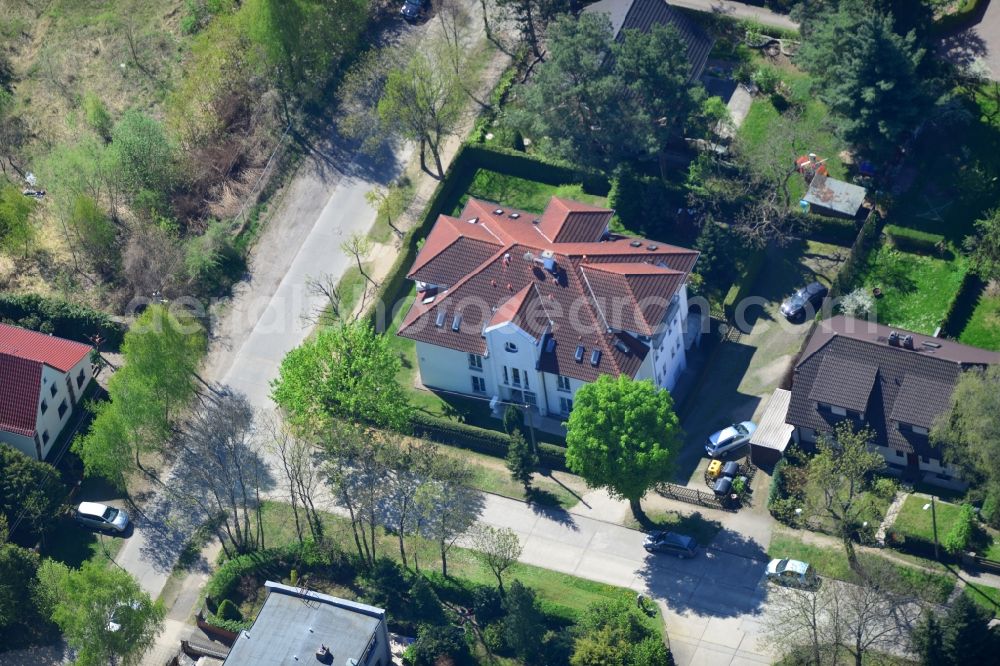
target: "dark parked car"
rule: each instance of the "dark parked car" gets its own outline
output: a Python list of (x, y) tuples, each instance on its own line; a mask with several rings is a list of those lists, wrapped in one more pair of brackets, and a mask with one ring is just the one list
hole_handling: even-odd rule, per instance
[(780, 309), (782, 314), (789, 320), (799, 320), (806, 317), (807, 310), (811, 308), (810, 315), (815, 313), (820, 307), (823, 300), (828, 294), (828, 288), (818, 282), (814, 282), (796, 291), (791, 297), (783, 302)]
[(400, 11), (404, 19), (409, 22), (416, 22), (430, 6), (430, 0), (405, 0), (404, 4)]
[(644, 547), (648, 552), (660, 552), (674, 555), (680, 558), (689, 558), (694, 557), (697, 551), (697, 541), (692, 537), (672, 532), (664, 532), (652, 533), (645, 538)]

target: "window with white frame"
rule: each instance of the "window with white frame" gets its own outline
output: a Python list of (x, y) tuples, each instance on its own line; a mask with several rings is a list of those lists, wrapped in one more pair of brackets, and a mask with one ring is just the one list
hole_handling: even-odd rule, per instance
[(480, 393), (486, 393), (486, 386), (484, 377), (474, 375), (470, 378), (472, 379), (472, 384), (473, 392)]
[(557, 378), (558, 390), (565, 392), (571, 392), (570, 379), (567, 377), (559, 375)]
[(477, 354), (469, 353), (468, 356), (468, 361), (470, 369), (482, 371), (483, 367), (483, 357)]
[(573, 405), (573, 400), (570, 398), (560, 397), (560, 409), (561, 413), (565, 414), (569, 414), (571, 412)]
[(521, 386), (521, 374), (519, 368), (512, 368), (511, 373), (512, 371), (512, 384), (515, 386)]
[(518, 353), (518, 348), (516, 344), (512, 342), (505, 342), (505, 350), (509, 353)]

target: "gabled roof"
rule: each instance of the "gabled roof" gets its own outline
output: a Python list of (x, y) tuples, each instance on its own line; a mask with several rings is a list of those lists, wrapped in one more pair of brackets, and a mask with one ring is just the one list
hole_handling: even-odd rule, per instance
[(862, 413), (866, 410), (878, 370), (878, 366), (861, 363), (831, 355), (822, 355), (816, 379), (809, 394), (811, 400)]
[[(826, 397), (825, 402), (856, 411), (864, 411), (867, 424), (876, 432), (876, 444), (905, 452), (941, 459), (941, 451), (930, 445), (928, 438), (900, 425), (929, 428), (933, 422), (947, 407), (956, 383), (964, 370), (1000, 362), (1000, 354), (929, 336), (904, 331), (841, 315), (820, 323), (812, 334), (795, 369), (787, 423), (828, 433), (843, 418), (817, 407), (818, 396)], [(895, 330), (901, 336), (912, 335), (913, 349), (889, 345), (889, 334)], [(860, 404), (867, 404), (867, 409), (857, 409)]]
[(42, 366), (39, 362), (0, 353), (0, 430), (32, 438), (36, 430), (36, 421), (41, 384)]
[(700, 77), (714, 43), (713, 39), (695, 22), (663, 0), (602, 0), (585, 7), (584, 12), (608, 14), (616, 41), (624, 41), (624, 30), (636, 30), (648, 33), (654, 25), (670, 25), (674, 26), (687, 46), (686, 53), (690, 65), (689, 82)]
[[(604, 233), (604, 228), (613, 211), (556, 199), (546, 210), (553, 220), (548, 228), (559, 238), (570, 238), (570, 242), (554, 242), (543, 233), (539, 216), (470, 198), (458, 218), (440, 217), (418, 257), (411, 277), (443, 288), (416, 300), (398, 330), (400, 336), (468, 353), (486, 354), (485, 329), (510, 320), (540, 341), (546, 335), (546, 349), (539, 360), (539, 368), (590, 382), (601, 374), (634, 376), (649, 349), (626, 331), (645, 336), (661, 321), (674, 294), (681, 286), (697, 260), (697, 251)], [(471, 252), (448, 255), (448, 261), (438, 260), (467, 228), (476, 228), (478, 233), (501, 241), (486, 259)], [(603, 310), (597, 299), (611, 300), (630, 306), (620, 308), (621, 316)], [(575, 350), (582, 345), (586, 358), (577, 363)], [(589, 362), (594, 349), (600, 352), (596, 366)], [(592, 275), (600, 283), (597, 288), (586, 285)], [(575, 239), (589, 237), (589, 243)]]
[(0, 324), (0, 353), (6, 354), (48, 365), (63, 372), (67, 372), (81, 360), (89, 355), (92, 350), (91, 346), (14, 326)]
[(641, 335), (652, 336), (662, 322), (673, 296), (685, 279), (685, 273), (668, 267), (642, 263), (616, 263), (586, 263), (580, 267), (586, 283), (591, 290), (604, 320), (611, 329), (632, 331)]
[(607, 228), (614, 211), (556, 197), (552, 197), (541, 217), (538, 226), (539, 231), (553, 243), (586, 242), (598, 242)]

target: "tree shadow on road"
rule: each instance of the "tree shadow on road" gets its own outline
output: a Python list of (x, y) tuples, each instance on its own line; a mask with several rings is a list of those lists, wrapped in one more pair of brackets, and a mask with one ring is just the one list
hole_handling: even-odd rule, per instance
[(638, 574), (651, 594), (664, 600), (669, 608), (676, 613), (690, 612), (706, 617), (729, 618), (744, 615), (760, 615), (768, 592), (763, 580), (765, 552), (761, 544), (729, 529), (723, 529), (709, 547), (702, 550), (693, 558), (682, 560), (663, 554), (650, 554)]

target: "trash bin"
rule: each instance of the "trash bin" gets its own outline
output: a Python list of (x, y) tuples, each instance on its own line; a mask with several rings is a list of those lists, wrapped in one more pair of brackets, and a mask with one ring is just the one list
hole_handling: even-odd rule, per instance
[(712, 460), (709, 464), (707, 470), (707, 474), (708, 478), (713, 480), (719, 476), (722, 469), (722, 460)]
[(739, 474), (740, 470), (740, 465), (735, 461), (726, 462), (722, 469), (722, 476), (733, 478)]
[(730, 493), (732, 486), (732, 478), (724, 476), (717, 480), (713, 488), (714, 492), (717, 497), (725, 497)]

